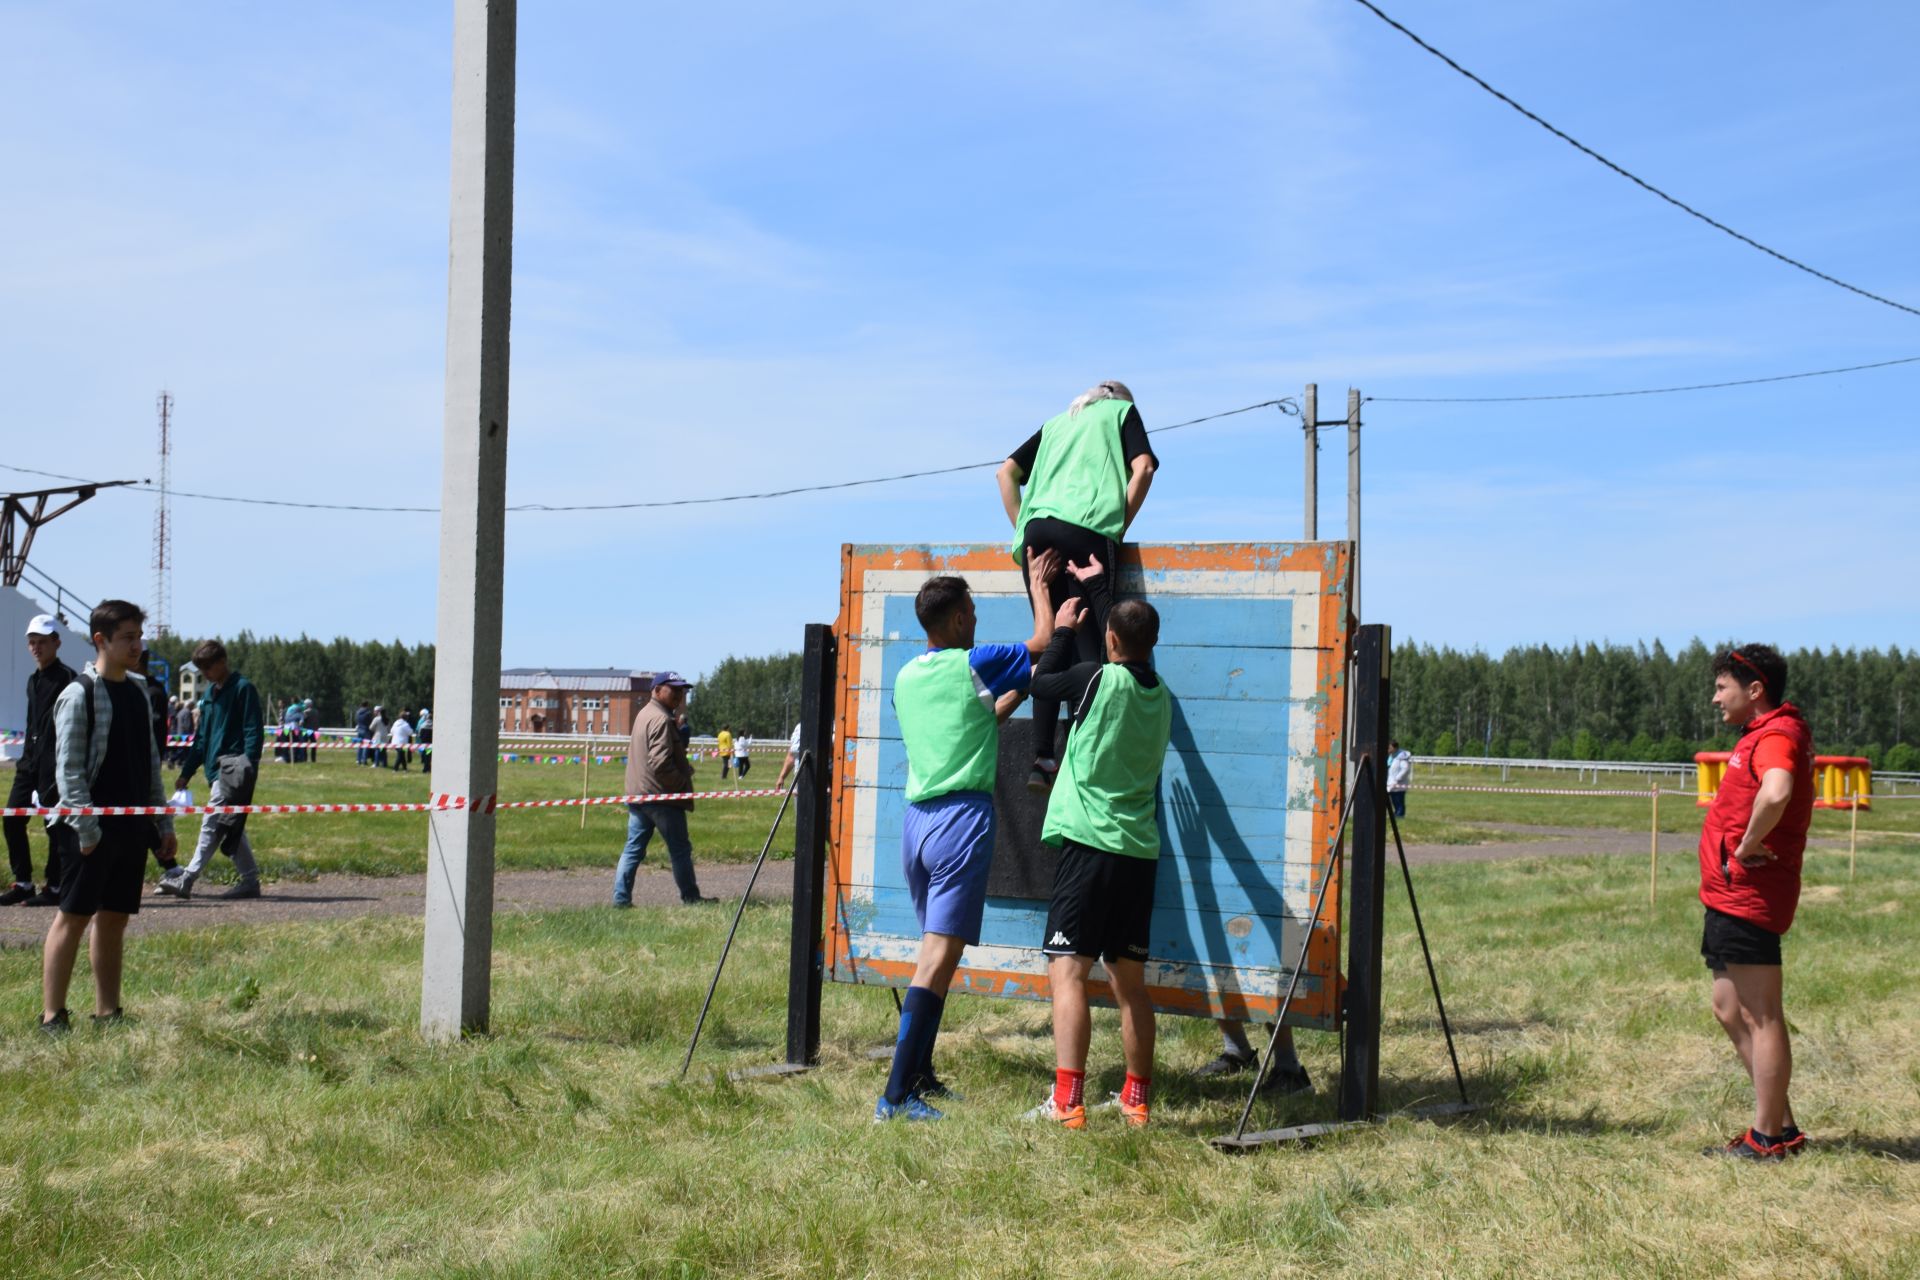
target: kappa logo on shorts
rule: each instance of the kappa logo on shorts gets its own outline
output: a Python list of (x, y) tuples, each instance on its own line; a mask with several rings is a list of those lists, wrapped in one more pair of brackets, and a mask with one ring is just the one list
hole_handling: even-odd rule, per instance
[(1062, 931), (1056, 930), (1048, 942), (1047, 946), (1071, 946), (1073, 942)]

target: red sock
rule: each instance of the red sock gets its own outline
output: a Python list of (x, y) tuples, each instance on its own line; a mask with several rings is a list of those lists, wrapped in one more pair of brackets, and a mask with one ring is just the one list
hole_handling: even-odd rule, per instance
[(1150, 1090), (1150, 1079), (1137, 1076), (1129, 1072), (1125, 1076), (1121, 1098), (1123, 1104), (1131, 1106), (1140, 1106), (1148, 1103)]
[(1085, 1071), (1059, 1068), (1056, 1071), (1056, 1081), (1053, 1093), (1053, 1099), (1056, 1109), (1064, 1110), (1083, 1105), (1084, 1091)]

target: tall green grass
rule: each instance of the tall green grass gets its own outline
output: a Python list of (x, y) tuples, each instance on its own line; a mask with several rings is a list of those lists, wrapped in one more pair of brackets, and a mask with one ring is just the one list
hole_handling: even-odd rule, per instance
[[(1573, 857), (1423, 868), (1418, 884), (1479, 1117), (1443, 1126), (1400, 1119), (1308, 1146), (1224, 1157), (1202, 1141), (1231, 1127), (1238, 1087), (1191, 1077), (1218, 1045), (1206, 1023), (1165, 1019), (1152, 1128), (1130, 1132), (1109, 1114), (1078, 1135), (1020, 1122), (1051, 1078), (1045, 1010), (1029, 1004), (956, 997), (947, 1018), (940, 1069), (967, 1096), (939, 1126), (874, 1126), (867, 1120), (885, 1068), (867, 1052), (891, 1037), (894, 1007), (881, 990), (829, 987), (822, 1069), (794, 1080), (731, 1083), (723, 1072), (782, 1056), (787, 916), (780, 906), (751, 906), (690, 1080), (673, 1080), (727, 918), (713, 909), (594, 910), (498, 920), (492, 1034), (440, 1048), (418, 1038), (419, 924), (396, 918), (169, 933), (132, 943), (128, 987), (134, 1024), (50, 1042), (34, 1031), (38, 956), (0, 952), (0, 1274), (382, 1276), (1512, 1276), (1900, 1276), (1920, 1271), (1920, 1025), (1909, 959), (1920, 942), (1920, 875), (1900, 852), (1864, 857), (1855, 883), (1831, 854), (1811, 858), (1807, 904), (1788, 942), (1787, 1000), (1797, 1039), (1796, 1108), (1818, 1147), (1782, 1168), (1733, 1168), (1696, 1154), (1745, 1123), (1750, 1095), (1709, 1012), (1689, 867), (1667, 867), (1656, 910), (1646, 908), (1644, 867), (1623, 859)], [(1383, 1077), (1390, 1108), (1446, 1098), (1453, 1087), (1404, 902), (1390, 897)], [(1300, 1035), (1319, 1094), (1255, 1109), (1260, 1126), (1324, 1117), (1337, 1059), (1333, 1036)], [(1096, 1015), (1092, 1087), (1118, 1087), (1118, 1031), (1107, 1012)]]

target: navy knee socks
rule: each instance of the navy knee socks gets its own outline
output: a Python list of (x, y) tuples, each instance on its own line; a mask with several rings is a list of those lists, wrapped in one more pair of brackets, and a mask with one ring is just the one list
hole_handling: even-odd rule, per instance
[(885, 1094), (886, 1101), (896, 1105), (905, 1101), (923, 1073), (930, 1076), (933, 1049), (944, 1007), (944, 998), (927, 988), (911, 986), (903, 999), (897, 1042)]

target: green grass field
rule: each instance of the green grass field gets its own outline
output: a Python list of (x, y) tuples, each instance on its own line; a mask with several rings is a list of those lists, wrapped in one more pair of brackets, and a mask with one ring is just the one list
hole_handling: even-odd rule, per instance
[[(418, 814), (351, 814), (347, 815), (262, 815), (250, 820), (249, 831), (264, 873), (271, 878), (306, 878), (331, 871), (384, 876), (425, 870), (426, 816)], [(497, 823), (497, 865), (502, 871), (615, 865), (624, 839), (628, 814), (621, 806), (587, 808), (584, 829), (579, 808), (504, 812)], [(435, 790), (430, 778), (417, 770), (403, 774), (354, 766), (349, 753), (327, 752), (329, 758), (316, 765), (265, 764), (255, 799), (259, 804), (425, 802)], [(746, 861), (758, 856), (780, 802), (773, 798), (701, 802), (691, 816), (690, 831), (699, 860), (716, 862)], [(504, 801), (579, 797), (582, 793), (582, 767), (514, 762), (500, 764), (499, 798)], [(605, 796), (624, 793), (624, 763), (590, 766), (586, 779), (590, 794)], [(748, 780), (753, 788), (772, 789), (779, 770), (779, 756), (758, 757)], [(697, 790), (724, 790), (715, 761), (696, 765)], [(182, 846), (189, 846), (199, 827), (198, 819), (183, 819), (176, 826)], [(783, 835), (775, 854), (791, 855), (791, 835)], [(205, 803), (207, 787), (203, 777), (195, 785), (196, 800)], [(224, 875), (225, 859), (215, 860)]]
[[(1399, 1120), (1314, 1145), (1229, 1158), (1202, 1141), (1230, 1127), (1239, 1096), (1189, 1075), (1217, 1046), (1205, 1023), (1164, 1021), (1154, 1128), (1132, 1133), (1110, 1118), (1077, 1135), (1020, 1122), (1047, 1085), (1051, 1056), (1044, 1010), (1028, 1004), (956, 998), (941, 1049), (942, 1072), (967, 1096), (939, 1126), (873, 1126), (867, 1119), (884, 1070), (866, 1052), (891, 1036), (892, 1001), (876, 989), (829, 987), (823, 1069), (800, 1079), (734, 1084), (716, 1072), (778, 1059), (783, 1044), (786, 912), (752, 907), (689, 1084), (671, 1083), (726, 923), (721, 911), (587, 910), (498, 920), (493, 1033), (447, 1048), (417, 1038), (420, 929), (406, 918), (184, 931), (134, 941), (127, 989), (134, 1024), (50, 1042), (35, 1032), (38, 955), (0, 951), (0, 1273), (38, 1275), (539, 1276), (1582, 1276), (1900, 1276), (1920, 1273), (1920, 1030), (1909, 957), (1920, 947), (1920, 851), (1897, 846), (1865, 856), (1851, 885), (1841, 855), (1811, 857), (1806, 905), (1788, 946), (1799, 1116), (1819, 1146), (1781, 1168), (1728, 1167), (1696, 1153), (1745, 1122), (1749, 1094), (1707, 1008), (1690, 865), (1669, 865), (1650, 914), (1642, 865), (1629, 858), (1578, 857), (1423, 867), (1422, 900), (1480, 1117), (1445, 1125)], [(1390, 895), (1384, 1080), (1394, 1108), (1448, 1097), (1450, 1080), (1404, 903)], [(1332, 1036), (1300, 1036), (1321, 1093), (1255, 1111), (1263, 1126), (1325, 1116), (1337, 1053)], [(1118, 1032), (1106, 1012), (1097, 1016), (1091, 1085), (1118, 1087)]]
[[(1421, 790), (1421, 786), (1447, 785), (1602, 791), (1646, 789), (1645, 775), (1604, 776), (1601, 783), (1581, 782), (1571, 771), (1513, 771), (1504, 783), (1497, 768), (1422, 767), (1417, 772), (1403, 833), (1410, 842), (1451, 843), (1495, 842), (1503, 835), (1484, 826), (1492, 822), (1567, 827), (1587, 827), (1646, 832), (1651, 830), (1652, 802), (1646, 797), (1499, 795)], [(1884, 832), (1920, 834), (1920, 798), (1883, 798), (1858, 816), (1862, 841)], [(1660, 802), (1660, 830), (1671, 833), (1699, 831), (1702, 813), (1690, 796), (1662, 795)], [(1816, 810), (1812, 836), (1846, 838), (1851, 815), (1843, 811)], [(1663, 787), (1692, 789), (1692, 780), (1662, 779)]]
[[(270, 878), (306, 878), (329, 871), (388, 876), (425, 870), (425, 818), (419, 815), (257, 816), (249, 826), (263, 869)], [(1484, 795), (1415, 790), (1402, 832), (1409, 842), (1456, 845), (1507, 842), (1522, 837), (1493, 823), (1647, 831), (1650, 825), (1650, 803), (1637, 798)], [(584, 829), (579, 809), (503, 813), (498, 824), (497, 866), (502, 870), (613, 866), (624, 838), (626, 811), (618, 806), (587, 809)], [(434, 790), (428, 776), (360, 768), (336, 751), (319, 765), (265, 765), (256, 799), (262, 803), (425, 801)], [(775, 798), (701, 802), (689, 826), (700, 861), (742, 862), (758, 855), (779, 804)], [(583, 792), (581, 767), (513, 762), (500, 765), (501, 800), (577, 797)], [(1859, 819), (1863, 840), (1878, 832), (1920, 833), (1920, 800), (1887, 802)], [(1667, 796), (1661, 804), (1661, 829), (1668, 832), (1697, 831), (1701, 815), (1688, 798)], [(586, 782), (591, 795), (618, 795), (625, 789), (623, 764), (590, 766)], [(1497, 785), (1498, 770), (1424, 770), (1420, 782)], [(771, 788), (778, 772), (778, 757), (759, 757), (749, 779), (756, 788)], [(1846, 836), (1847, 814), (1818, 811), (1814, 834)], [(1513, 786), (1573, 787), (1571, 775), (1515, 776)], [(715, 762), (699, 763), (695, 785), (702, 791), (721, 789)], [(182, 845), (190, 844), (199, 822), (189, 819), (178, 824)], [(776, 856), (787, 856), (793, 844), (785, 831), (774, 847)], [(196, 785), (196, 797), (205, 801), (204, 778)], [(217, 875), (225, 875), (225, 860), (216, 860)]]

